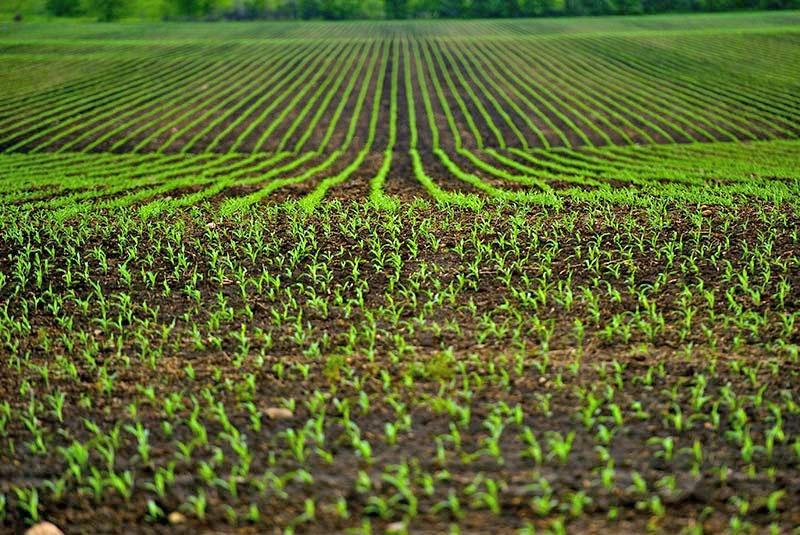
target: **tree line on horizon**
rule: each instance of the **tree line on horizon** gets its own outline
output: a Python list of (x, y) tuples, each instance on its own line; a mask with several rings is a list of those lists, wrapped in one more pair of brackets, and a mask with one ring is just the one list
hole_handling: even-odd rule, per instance
[[(162, 17), (167, 20), (264, 19), (284, 19), (315, 20), (448, 18), (457, 19), (600, 15), (625, 15), (679, 12), (715, 12), (719, 11), (800, 8), (800, 0), (163, 0)], [(144, 0), (46, 0), (45, 6), (48, 14), (55, 16), (76, 16), (95, 15), (99, 20), (110, 21), (125, 16), (134, 4)]]

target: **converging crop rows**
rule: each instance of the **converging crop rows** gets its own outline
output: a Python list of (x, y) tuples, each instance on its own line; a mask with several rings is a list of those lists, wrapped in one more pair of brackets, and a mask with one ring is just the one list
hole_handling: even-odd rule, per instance
[[(267, 24), (229, 25), (212, 37), (203, 28), (155, 25), (113, 33), (84, 34), (67, 25), (43, 41), (34, 26), (12, 32), (0, 40), (0, 62), (17, 73), (9, 79), (7, 97), (0, 99), (0, 201), (70, 214), (101, 206), (140, 206), (145, 215), (209, 200), (227, 214), (266, 200), (298, 199), (309, 210), (326, 198), (370, 198), (377, 206), (396, 207), (396, 199), (418, 195), (473, 206), (492, 198), (555, 206), (565, 198), (630, 200), (642, 192), (707, 202), (728, 202), (742, 192), (777, 200), (797, 194), (800, 117), (800, 37), (793, 14), (740, 16), (749, 25), (713, 18), (701, 29), (679, 29), (673, 16), (656, 25), (606, 21), (567, 25), (557, 32), (553, 21), (323, 24), (306, 26)], [(48, 88), (37, 82), (44, 67), (61, 73)]]
[(800, 12), (533, 20), (304, 23), (23, 23), (0, 29), (0, 532), (18, 533), (47, 520), (69, 533), (516, 533), (520, 535), (583, 533), (798, 533), (800, 505)]

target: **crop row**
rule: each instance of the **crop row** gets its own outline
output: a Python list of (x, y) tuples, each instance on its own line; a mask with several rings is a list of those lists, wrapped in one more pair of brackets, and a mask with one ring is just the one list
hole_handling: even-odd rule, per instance
[[(724, 32), (676, 37), (649, 35), (630, 38), (591, 35), (532, 40), (511, 33), (488, 38), (421, 36), (404, 25), (403, 30), (364, 38), (245, 41), (190, 47), (174, 43), (161, 45), (156, 57), (135, 40), (122, 45), (99, 44), (96, 48), (103, 59), (95, 74), (51, 88), (0, 100), (0, 146), (6, 152), (270, 152), (307, 150), (316, 123), (333, 124), (338, 102), (348, 101), (349, 78), (359, 78), (377, 48), (400, 47), (397, 63), (414, 63), (418, 53), (424, 66), (412, 68), (413, 87), (437, 86), (434, 110), (447, 116), (442, 148), (541, 148), (795, 138), (800, 131), (800, 110), (795, 83), (800, 69), (795, 40), (770, 32), (747, 34)], [(35, 55), (37, 44), (7, 48), (4, 53), (18, 64)], [(120, 47), (134, 51), (112, 67), (106, 64)], [(403, 129), (397, 140), (399, 148), (408, 146), (410, 139)], [(373, 68), (371, 83), (390, 74)], [(380, 108), (389, 108), (390, 93), (381, 95)], [(426, 139), (418, 139), (420, 150), (434, 148)], [(405, 85), (400, 83), (398, 99), (404, 101)], [(703, 49), (702, 60), (694, 52)], [(767, 53), (770, 61), (758, 60)]]
[[(368, 194), (380, 206), (396, 206), (398, 197), (385, 189), (390, 170), (406, 157), (421, 188), (440, 201), (477, 203), (483, 197), (509, 198), (528, 203), (554, 205), (570, 199), (635, 203), (640, 194), (702, 203), (727, 204), (751, 197), (777, 202), (797, 200), (798, 192), (800, 144), (794, 141), (668, 145), (571, 149), (518, 149), (474, 151), (462, 148), (455, 154), (461, 157), (458, 163), (441, 148), (434, 151), (435, 160), (424, 161), (412, 144), (408, 157), (396, 150), (392, 136), (398, 126), (389, 128), (389, 147), (368, 165), (364, 160), (372, 154), (379, 113), (372, 113), (365, 147), (349, 151), (350, 143), (335, 152), (232, 154), (119, 155), (115, 154), (21, 154), (0, 156), (0, 175), (8, 177), (0, 183), (0, 203), (31, 209), (57, 211), (64, 217), (90, 209), (136, 206), (145, 216), (218, 198), (222, 214), (237, 211), (289, 187), (299, 187), (296, 195), (311, 209), (337, 185), (360, 173), (373, 192)], [(446, 188), (439, 184), (440, 165), (459, 181)], [(386, 62), (394, 53), (387, 47), (374, 59), (373, 69)], [(390, 86), (396, 95), (401, 75), (396, 69), (389, 72)], [(353, 140), (357, 122), (351, 117), (347, 135)], [(376, 111), (381, 90), (375, 91), (370, 107)], [(434, 134), (439, 133), (435, 121), (426, 121)], [(526, 189), (509, 189), (522, 184)], [(391, 110), (399, 107), (395, 98)], [(369, 90), (363, 84), (359, 93)]]
[(54, 209), (67, 216), (91, 207), (137, 206), (146, 216), (212, 199), (226, 215), (270, 197), (299, 197), (308, 210), (346, 185), (384, 207), (397, 207), (396, 193), (423, 191), (441, 201), (480, 205), (482, 197), (558, 206), (564, 199), (633, 201), (642, 193), (707, 203), (729, 203), (742, 194), (778, 201), (796, 196), (798, 171), (796, 138), (800, 128), (798, 43), (790, 29), (763, 24), (743, 33), (722, 28), (683, 32), (601, 32), (524, 35), (514, 23), (486, 22), (487, 35), (467, 36), (451, 32), (459, 23), (437, 23), (425, 28), (417, 23), (354, 25), (353, 36), (332, 38), (312, 23), (303, 37), (294, 26), (242, 26), (242, 32), (262, 28), (261, 40), (231, 28), (227, 39), (199, 40), (204, 31), (180, 27), (175, 37), (149, 46), (146, 27), (130, 27), (128, 39), (77, 38), (69, 25), (48, 40), (18, 36), (6, 40), (0, 58), (37, 71), (59, 57), (69, 69), (85, 70), (86, 76), (65, 74), (51, 87), (17, 88), (0, 102), (0, 194), (4, 203)]

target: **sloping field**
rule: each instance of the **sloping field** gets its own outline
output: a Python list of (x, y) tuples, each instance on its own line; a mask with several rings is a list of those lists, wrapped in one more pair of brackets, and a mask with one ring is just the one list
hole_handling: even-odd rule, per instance
[(745, 533), (798, 533), (800, 509), (800, 13), (539, 20), (382, 23), (30, 24), (0, 26), (0, 532), (21, 533), (30, 525), (49, 519), (68, 533)]
[(298, 198), (310, 209), (326, 197), (349, 198), (369, 197), (383, 205), (393, 204), (385, 195), (427, 195), (442, 201), (469, 203), (474, 195), (550, 205), (572, 198), (628, 200), (642, 191), (708, 202), (723, 201), (746, 189), (760, 197), (779, 198), (796, 193), (800, 105), (800, 14), (770, 14), (629, 19), (393, 23), (81, 26), (24, 26), (8, 28), (0, 40), (3, 97), (0, 101), (0, 167), (3, 202), (72, 213), (94, 207), (137, 205), (144, 215), (209, 200), (226, 214), (268, 199)]

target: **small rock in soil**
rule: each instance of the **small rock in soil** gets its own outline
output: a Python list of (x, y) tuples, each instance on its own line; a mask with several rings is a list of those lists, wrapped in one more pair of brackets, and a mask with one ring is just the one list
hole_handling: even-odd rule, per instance
[(406, 527), (404, 523), (399, 521), (391, 523), (386, 526), (386, 534), (393, 534), (402, 533), (406, 531)]
[(25, 532), (25, 535), (64, 535), (62, 531), (57, 527), (53, 524), (49, 522), (42, 522), (34, 525)]
[(293, 417), (293, 414), (291, 410), (285, 408), (271, 407), (264, 410), (265, 414), (271, 419), (289, 419)]
[(168, 522), (173, 525), (185, 523), (187, 519), (182, 513), (175, 511), (168, 515)]

